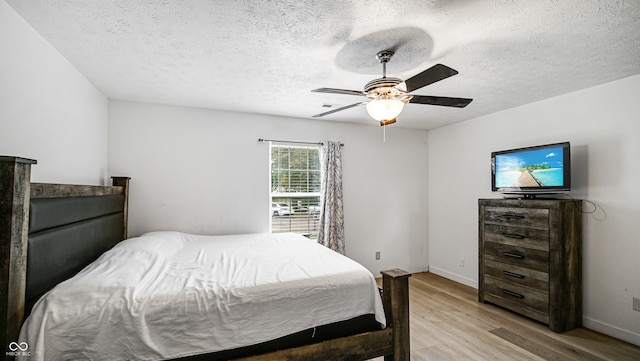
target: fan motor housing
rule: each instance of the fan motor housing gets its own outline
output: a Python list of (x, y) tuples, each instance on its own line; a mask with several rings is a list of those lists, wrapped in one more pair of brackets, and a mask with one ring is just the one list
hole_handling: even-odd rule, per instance
[(405, 91), (406, 87), (403, 80), (398, 78), (383, 77), (383, 78), (374, 79), (365, 85), (365, 93), (367, 97), (373, 100), (390, 99), (400, 100), (405, 103), (409, 102), (413, 97)]
[(393, 87), (403, 82), (403, 80), (398, 78), (390, 77), (382, 77), (384, 78), (379, 78), (372, 80), (365, 85), (364, 90), (367, 93), (377, 88), (384, 87)]

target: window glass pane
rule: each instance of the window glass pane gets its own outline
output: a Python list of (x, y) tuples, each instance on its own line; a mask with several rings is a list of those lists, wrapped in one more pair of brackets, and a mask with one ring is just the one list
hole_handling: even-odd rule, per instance
[(302, 234), (313, 239), (317, 239), (320, 210), (319, 201), (319, 197), (272, 197), (272, 233), (287, 232), (293, 232)]
[(290, 169), (297, 169), (304, 170), (308, 169), (308, 149), (302, 148), (291, 148), (290, 163)]
[(310, 152), (309, 157), (309, 168), (312, 169), (317, 169), (319, 172), (320, 167), (319, 152), (315, 151), (317, 152)]
[(320, 192), (320, 180), (321, 176), (319, 170), (315, 171), (311, 171), (309, 174), (309, 191), (312, 192)]

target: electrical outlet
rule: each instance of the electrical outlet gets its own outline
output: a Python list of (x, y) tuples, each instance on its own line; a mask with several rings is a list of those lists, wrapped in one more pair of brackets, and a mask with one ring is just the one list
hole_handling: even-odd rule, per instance
[(380, 260), (380, 251), (377, 251), (375, 254), (375, 258), (376, 260)]
[(640, 312), (640, 297), (633, 297), (633, 310), (636, 311)]
[(461, 267), (465, 267), (465, 259), (463, 256), (461, 259), (460, 257), (459, 266)]

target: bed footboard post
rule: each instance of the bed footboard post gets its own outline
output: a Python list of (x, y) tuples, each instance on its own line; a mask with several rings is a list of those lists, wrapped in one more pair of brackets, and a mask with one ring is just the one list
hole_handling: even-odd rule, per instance
[(25, 299), (29, 209), (30, 201), (30, 183), (31, 165), (38, 163), (34, 160), (16, 157), (0, 156), (0, 352), (0, 359), (4, 359), (4, 354), (10, 342), (17, 341), (24, 314), (24, 305)]
[(123, 193), (125, 198), (124, 205), (124, 230), (123, 239), (128, 239), (128, 211), (129, 193), (129, 189), (130, 177), (112, 176), (112, 186), (119, 186), (123, 187), (124, 192)]
[(385, 356), (385, 361), (406, 361), (410, 360), (410, 344), (409, 321), (409, 290), (408, 279), (411, 274), (399, 269), (388, 270), (381, 272), (383, 279), (383, 304), (388, 325), (393, 329), (393, 355)]

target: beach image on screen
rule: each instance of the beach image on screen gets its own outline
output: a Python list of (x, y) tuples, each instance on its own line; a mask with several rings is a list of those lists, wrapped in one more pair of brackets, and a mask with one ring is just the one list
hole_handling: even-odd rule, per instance
[(499, 188), (510, 187), (543, 187), (564, 186), (563, 171), (563, 150), (561, 146), (556, 148), (549, 148), (496, 155), (495, 163), (496, 171), (495, 185)]

